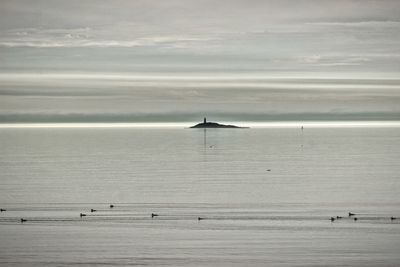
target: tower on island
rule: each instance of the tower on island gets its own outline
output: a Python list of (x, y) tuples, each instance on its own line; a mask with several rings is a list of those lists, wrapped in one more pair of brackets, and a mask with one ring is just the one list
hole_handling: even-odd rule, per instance
[(206, 124), (206, 117), (204, 117), (204, 124)]

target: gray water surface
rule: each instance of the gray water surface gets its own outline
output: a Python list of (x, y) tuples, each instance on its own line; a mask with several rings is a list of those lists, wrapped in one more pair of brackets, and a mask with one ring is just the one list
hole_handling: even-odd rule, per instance
[[(124, 128), (0, 129), (0, 207), (8, 210), (0, 214), (0, 266), (237, 266), (400, 266), (400, 219), (391, 221), (390, 216), (400, 217), (400, 128), (365, 128), (313, 128), (301, 130), (297, 128), (235, 129), (202, 129)], [(356, 213), (357, 222), (347, 216), (348, 211)], [(333, 222), (329, 220), (330, 216), (344, 216)], [(159, 215), (151, 219), (151, 212)], [(23, 224), (20, 218), (28, 219)], [(88, 214), (81, 218), (80, 213)]]

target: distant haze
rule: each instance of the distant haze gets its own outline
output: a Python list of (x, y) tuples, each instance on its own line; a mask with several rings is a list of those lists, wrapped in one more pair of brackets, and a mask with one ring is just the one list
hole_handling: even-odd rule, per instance
[(143, 0), (127, 1), (0, 1), (0, 122), (73, 122), (196, 121), (205, 116), (228, 121), (308, 120), (400, 120), (400, 1), (374, 1), (327, 1), (323, 0), (237, 1), (196, 0), (168, 1)]

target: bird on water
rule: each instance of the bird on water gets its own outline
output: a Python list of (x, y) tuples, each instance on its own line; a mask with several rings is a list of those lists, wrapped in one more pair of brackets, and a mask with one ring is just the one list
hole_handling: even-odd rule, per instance
[(113, 208), (114, 208), (114, 205), (112, 204), (108, 207)]
[(199, 217), (198, 216), (198, 221), (203, 220), (205, 218)]
[(21, 223), (28, 221), (27, 220), (22, 218), (20, 219)]
[(391, 219), (391, 221), (398, 219), (397, 218), (392, 216), (390, 219)]
[(151, 214), (152, 219), (153, 218), (160, 215), (153, 213), (152, 213)]
[(7, 210), (5, 209), (0, 209), (0, 212), (5, 212)]
[(98, 210), (93, 209), (89, 210), (92, 212), (96, 212)]
[(88, 216), (86, 214), (80, 213), (80, 217)]
[(350, 212), (349, 211), (348, 216), (351, 217), (355, 215), (355, 214)]
[(356, 217), (355, 216), (354, 221), (357, 221), (359, 219)]
[(333, 217), (331, 217), (330, 220), (332, 222), (334, 222), (336, 219)]

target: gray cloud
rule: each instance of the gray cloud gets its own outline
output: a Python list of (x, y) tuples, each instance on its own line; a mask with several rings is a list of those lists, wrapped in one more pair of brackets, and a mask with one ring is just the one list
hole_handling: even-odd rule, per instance
[(236, 114), (247, 113), (257, 116), (268, 113), (280, 114), (289, 113), (338, 113), (399, 114), (400, 32), (400, 2), (396, 0), (268, 0), (228, 0), (174, 0), (98, 1), (24, 0), (0, 1), (0, 114), (95, 114), (99, 113), (134, 114), (190, 114), (207, 112)]

